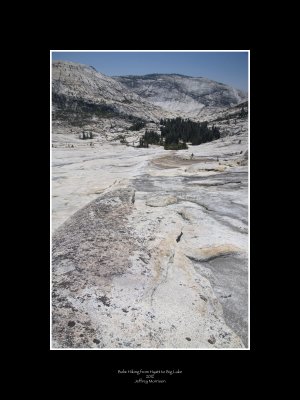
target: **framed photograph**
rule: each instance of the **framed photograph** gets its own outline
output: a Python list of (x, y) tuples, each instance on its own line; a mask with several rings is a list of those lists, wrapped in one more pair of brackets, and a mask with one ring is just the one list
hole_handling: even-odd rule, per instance
[[(250, 113), (249, 102), (250, 50), (141, 50), (137, 51), (77, 50), (50, 50), (51, 76), (51, 267), (51, 321), (50, 350), (249, 350), (250, 315), (249, 310), (249, 165)], [(115, 374), (130, 377), (136, 384), (164, 383), (181, 373), (179, 369), (120, 369)]]

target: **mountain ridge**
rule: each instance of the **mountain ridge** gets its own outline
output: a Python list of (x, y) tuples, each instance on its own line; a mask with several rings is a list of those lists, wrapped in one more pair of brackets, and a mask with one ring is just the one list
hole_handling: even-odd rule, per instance
[(161, 107), (166, 111), (186, 114), (187, 117), (200, 117), (204, 108), (213, 107), (220, 108), (233, 106), (247, 100), (247, 93), (220, 82), (217, 82), (207, 78), (201, 77), (191, 77), (179, 74), (158, 74), (117, 76), (113, 78), (118, 81), (132, 91), (153, 104)]
[(236, 106), (247, 100), (247, 94), (229, 86), (203, 77), (191, 77), (180, 74), (165, 74), (157, 73), (145, 75), (130, 75), (119, 77), (110, 77), (97, 71), (93, 66), (67, 61), (61, 61), (57, 60), (52, 63), (52, 105), (53, 119), (55, 128), (64, 126), (69, 127), (96, 127), (105, 126), (113, 120), (120, 128), (129, 127), (137, 120), (157, 124), (162, 119), (179, 117), (192, 119), (198, 121), (204, 121), (232, 106)]
[(62, 113), (74, 114), (79, 112), (90, 113), (91, 118), (105, 115), (106, 109), (103, 110), (103, 106), (108, 107), (109, 111), (117, 117), (131, 116), (148, 120), (154, 120), (158, 121), (161, 117), (165, 116), (165, 112), (159, 107), (152, 104), (141, 98), (135, 93), (129, 90), (120, 83), (113, 79), (95, 70), (94, 67), (72, 62), (58, 61), (54, 61), (52, 65), (52, 94), (54, 117), (62, 117)]
[[(242, 92), (246, 95), (247, 95), (247, 91), (225, 83), (223, 82), (217, 81), (213, 79), (202, 76), (195, 76), (183, 74), (175, 73), (151, 73), (149, 74), (142, 74), (138, 75), (136, 74), (116, 75), (111, 75), (110, 77), (115, 79), (116, 78), (123, 78), (121, 77), (128, 78), (139, 78), (143, 77), (160, 76), (177, 76), (185, 78), (198, 79), (205, 79), (212, 82), (215, 82), (220, 85), (227, 86)], [(89, 66), (92, 68), (97, 71), (94, 66)]]

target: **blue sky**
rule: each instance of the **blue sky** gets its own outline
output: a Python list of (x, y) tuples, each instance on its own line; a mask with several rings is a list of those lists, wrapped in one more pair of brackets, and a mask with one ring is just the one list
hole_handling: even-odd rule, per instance
[(197, 77), (204, 77), (233, 86), (238, 89), (248, 90), (248, 52), (53, 52), (52, 55), (53, 60), (71, 61), (93, 66), (96, 70), (109, 76), (128, 75), (141, 75), (153, 73), (175, 73)]

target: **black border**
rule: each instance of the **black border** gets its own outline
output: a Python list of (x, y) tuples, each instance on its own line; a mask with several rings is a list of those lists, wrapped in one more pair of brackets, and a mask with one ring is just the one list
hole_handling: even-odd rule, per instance
[[(259, 236), (253, 209), (259, 209), (258, 199), (251, 195), (257, 190), (256, 180), (259, 175), (261, 165), (258, 158), (263, 159), (263, 151), (257, 137), (261, 129), (259, 118), (259, 104), (263, 105), (259, 95), (259, 65), (261, 61), (261, 54), (258, 49), (241, 44), (240, 46), (223, 46), (224, 49), (250, 49), (250, 82), (251, 96), (250, 101), (251, 125), (250, 129), (251, 133), (250, 157), (251, 165), (251, 181), (250, 203), (251, 217), (250, 224), (251, 234), (250, 238), (251, 244), (250, 252), (251, 258), (251, 333), (250, 350), (224, 350), (220, 351), (196, 350), (116, 350), (88, 351), (88, 357), (85, 350), (50, 350), (50, 295), (49, 291), (50, 283), (49, 267), (50, 263), (49, 249), (50, 237), (50, 202), (48, 208), (46, 205), (50, 195), (49, 181), (50, 173), (50, 154), (49, 150), (50, 136), (50, 123), (49, 119), (50, 109), (49, 101), (50, 97), (50, 49), (71, 49), (75, 46), (64, 46), (54, 45), (45, 49), (39, 60), (39, 71), (34, 70), (34, 79), (38, 89), (32, 93), (35, 101), (35, 105), (39, 108), (38, 117), (43, 130), (35, 144), (30, 167), (38, 173), (39, 179), (34, 179), (33, 186), (33, 193), (38, 193), (32, 213), (37, 217), (39, 225), (35, 240), (40, 243), (35, 245), (34, 249), (30, 246), (31, 251), (38, 260), (34, 274), (34, 294), (32, 304), (39, 321), (44, 321), (43, 331), (39, 322), (34, 334), (34, 342), (39, 354), (42, 350), (59, 370), (62, 360), (88, 362), (86, 357), (94, 363), (98, 363), (99, 379), (104, 384), (109, 381), (116, 384), (131, 383), (131, 379), (121, 378), (116, 372), (121, 369), (154, 369), (183, 370), (183, 375), (177, 381), (173, 380), (172, 385), (195, 382), (199, 382), (199, 371), (207, 368), (207, 365), (217, 363), (220, 359), (227, 359), (229, 354), (237, 359), (248, 359), (250, 354), (256, 353), (260, 347), (257, 334), (259, 330), (258, 317), (259, 311), (257, 293), (260, 293), (259, 286), (260, 275), (257, 270), (257, 256), (256, 252)], [(209, 48), (220, 50), (219, 46), (210, 46)], [(200, 48), (200, 45), (193, 45), (192, 49)], [(133, 45), (124, 47), (133, 50)], [(158, 45), (150, 47), (158, 50)], [(121, 48), (113, 45), (109, 48)], [(88, 46), (95, 49), (100, 46)], [(41, 218), (38, 210), (42, 210)], [(182, 46), (172, 47), (182, 49)], [(41, 344), (36, 344), (41, 338)], [(81, 45), (74, 48), (83, 48)], [(147, 389), (150, 385), (144, 385)]]

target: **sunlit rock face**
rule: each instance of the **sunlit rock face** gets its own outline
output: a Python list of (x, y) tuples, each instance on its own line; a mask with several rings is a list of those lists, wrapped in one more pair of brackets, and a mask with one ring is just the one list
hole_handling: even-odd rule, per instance
[[(237, 348), (247, 346), (248, 316), (247, 286), (248, 282), (248, 211), (247, 166), (239, 165), (247, 148), (247, 136), (228, 137), (183, 151), (167, 152), (153, 145), (150, 149), (139, 149), (113, 144), (79, 147), (54, 149), (53, 178), (60, 176), (53, 184), (53, 218), (55, 229), (53, 236), (53, 347), (69, 348)], [(191, 151), (195, 155), (191, 161)]]
[(151, 74), (140, 76), (127, 76), (113, 77), (118, 81), (138, 95), (148, 101), (168, 111), (191, 117), (195, 117), (200, 116), (204, 109), (208, 107), (221, 108), (233, 106), (247, 100), (247, 93), (227, 85), (201, 77), (192, 77), (175, 74)]
[(157, 120), (166, 114), (161, 108), (154, 105), (129, 90), (116, 80), (105, 75), (88, 66), (72, 62), (58, 61), (52, 62), (52, 95), (54, 119), (60, 120), (67, 120), (75, 125), (76, 122), (81, 123), (86, 122), (90, 119), (98, 120), (107, 117), (116, 117), (125, 118), (130, 116), (140, 118), (147, 120)]

